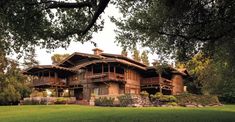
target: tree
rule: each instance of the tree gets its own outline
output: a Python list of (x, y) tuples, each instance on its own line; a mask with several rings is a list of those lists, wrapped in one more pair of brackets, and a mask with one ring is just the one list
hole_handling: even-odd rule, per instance
[(51, 58), (53, 64), (55, 64), (59, 63), (65, 59), (70, 55), (68, 54), (54, 54)]
[[(184, 65), (188, 69), (189, 73), (193, 79), (192, 85), (190, 81), (189, 88), (196, 88), (197, 93), (210, 94), (214, 95), (218, 95), (222, 100), (226, 102), (233, 103), (235, 102), (235, 88), (234, 90), (235, 84), (235, 78), (232, 74), (234, 73), (234, 67), (230, 65), (233, 63), (229, 63), (230, 59), (229, 58), (225, 58), (221, 59), (221, 57), (208, 58), (205, 54), (201, 53), (199, 53), (196, 55)], [(222, 53), (220, 49), (216, 51)]]
[(27, 68), (37, 65), (39, 65), (39, 61), (37, 60), (36, 59), (36, 55), (35, 50), (31, 50), (28, 54), (27, 52), (26, 55), (24, 57), (24, 63), (23, 63), (25, 68)]
[(42, 48), (53, 49), (60, 47), (66, 47), (70, 44), (71, 40), (83, 42), (90, 40), (92, 37), (92, 32), (96, 32), (103, 28), (103, 20), (100, 19), (102, 13), (107, 6), (110, 0), (78, 0), (74, 1), (60, 0), (61, 1), (55, 0), (1, 0), (0, 3), (0, 49), (8, 53), (14, 51), (16, 52), (31, 51), (32, 47), (37, 46), (41, 46)]
[(116, 23), (118, 27), (117, 31), (117, 41), (124, 47), (132, 48), (136, 46), (136, 44), (140, 44), (145, 47), (149, 47), (152, 51), (160, 54), (160, 56), (175, 56), (178, 61), (186, 61), (202, 50), (207, 54), (211, 55), (211, 53), (213, 54), (216, 47), (224, 43), (229, 43), (229, 40), (235, 38), (235, 23), (234, 25), (235, 17), (235, 0), (190, 0), (192, 1), (184, 0), (132, 0), (126, 1), (118, 0), (116, 5), (120, 10), (123, 15), (123, 18), (119, 19), (112, 18), (111, 20)]
[(123, 49), (121, 53), (121, 55), (126, 56), (128, 56), (128, 51), (127, 53), (126, 49)]
[(141, 57), (142, 63), (143, 63), (148, 66), (149, 66), (148, 54), (147, 56), (148, 53), (145, 51), (143, 51), (141, 55)]
[(160, 89), (161, 94), (162, 92), (162, 82), (163, 84), (162, 75), (164, 71), (165, 73), (166, 68), (167, 70), (168, 64), (166, 62), (162, 61), (154, 60), (153, 65), (155, 67), (156, 71), (157, 75), (158, 74), (160, 86), (159, 85)]
[(0, 68), (1, 69), (0, 74), (0, 105), (5, 105), (16, 104), (20, 101), (19, 100), (25, 97), (29, 96), (29, 95), (31, 91), (29, 87), (30, 86), (30, 82), (27, 82), (27, 77), (23, 75), (20, 68), (19, 67), (17, 62), (6, 57), (5, 52), (4, 54), (1, 50), (0, 52), (0, 62), (4, 62), (5, 63), (1, 63)]
[(134, 50), (133, 48), (133, 53), (132, 58), (137, 61), (140, 62), (141, 60), (139, 51), (135, 48)]
[[(119, 27), (116, 31), (117, 35), (117, 40), (121, 45), (123, 47), (128, 48), (132, 48), (139, 44), (145, 47), (149, 47), (152, 51), (157, 53), (162, 57), (167, 58), (170, 56), (178, 62), (185, 63), (190, 62), (197, 53), (203, 53), (203, 59), (209, 59), (210, 63), (206, 65), (205, 64), (201, 70), (199, 65), (198, 64), (193, 68), (199, 68), (201, 72), (195, 73), (196, 80), (202, 83), (203, 92), (207, 91), (210, 94), (215, 94), (225, 99), (230, 99), (226, 101), (235, 101), (234, 92), (235, 91), (234, 82), (235, 78), (232, 74), (235, 68), (235, 55), (231, 52), (235, 52), (234, 48), (235, 44), (235, 1), (233, 0), (190, 0), (192, 1), (184, 0), (142, 0), (132, 1), (134, 0), (124, 1), (118, 0), (116, 5), (118, 6), (124, 18), (116, 19), (112, 16), (111, 20)], [(199, 59), (198, 62), (202, 62)]]

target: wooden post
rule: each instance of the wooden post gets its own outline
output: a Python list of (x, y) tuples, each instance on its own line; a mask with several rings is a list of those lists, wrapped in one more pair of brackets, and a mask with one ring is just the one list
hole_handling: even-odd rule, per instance
[(116, 80), (116, 66), (114, 66), (114, 76)]
[(110, 64), (108, 64), (108, 80), (110, 77)]
[(159, 85), (160, 91), (161, 94), (162, 92), (162, 87), (163, 86)]
[(104, 67), (103, 62), (101, 65), (102, 65), (101, 69), (102, 67), (102, 75), (104, 72)]

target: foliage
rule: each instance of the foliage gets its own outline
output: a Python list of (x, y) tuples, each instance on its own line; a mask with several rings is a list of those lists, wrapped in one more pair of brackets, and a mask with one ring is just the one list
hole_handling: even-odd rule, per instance
[(55, 99), (57, 100), (53, 103), (58, 104), (66, 104), (67, 102), (67, 98), (60, 97)]
[(131, 94), (125, 94), (120, 96), (119, 95), (118, 99), (120, 103), (120, 106), (126, 107), (127, 106), (133, 104), (133, 100), (131, 96)]
[(35, 46), (39, 46), (43, 48), (52, 49), (59, 47), (66, 47), (70, 44), (71, 40), (78, 41), (84, 43), (92, 38), (92, 33), (103, 29), (103, 20), (101, 20), (101, 14), (107, 6), (110, 0), (100, 0), (92, 1), (88, 0), (82, 1), (78, 0), (74, 1), (60, 0), (61, 1), (53, 0), (1, 0), (0, 3), (0, 49), (8, 53), (14, 51), (18, 53), (23, 51), (28, 52), (32, 50)]
[(30, 97), (47, 97), (47, 93), (48, 92), (44, 91), (33, 90), (31, 94), (30, 93)]
[(143, 51), (141, 54), (141, 59), (142, 63), (148, 66), (149, 66), (149, 62), (148, 55), (147, 51)]
[(18, 102), (21, 97), (19, 91), (18, 93), (13, 85), (7, 85), (7, 87), (3, 88), (3, 90), (0, 94), (0, 105), (7, 105), (11, 104), (9, 105), (16, 104)]
[(177, 103), (180, 105), (184, 105), (182, 106), (189, 104), (194, 104), (198, 105), (196, 104), (205, 105), (203, 106), (208, 105), (219, 105), (220, 103), (217, 96), (207, 95), (198, 95), (187, 93), (183, 93), (179, 95), (176, 95), (177, 101)]
[[(217, 49), (217, 53), (213, 57), (215, 58), (208, 58), (205, 54), (201, 53), (199, 53), (186, 63), (185, 66), (188, 70), (193, 80), (193, 82), (188, 82), (188, 87), (190, 91), (195, 91), (192, 93), (202, 93), (206, 95), (217, 95), (224, 102), (234, 103), (235, 101), (235, 91), (234, 86), (235, 88), (235, 84), (234, 82), (235, 78), (233, 75), (235, 66), (233, 62), (234, 58), (233, 56), (231, 57), (224, 57), (224, 51), (221, 49)], [(228, 52), (232, 55), (232, 48), (227, 48)], [(221, 45), (221, 48), (225, 48), (225, 47)], [(234, 44), (229, 44), (234, 46)]]
[(172, 106), (177, 106), (179, 105), (175, 102), (169, 102), (165, 105)]
[(149, 95), (150, 94), (146, 91), (141, 91), (140, 94), (141, 96), (148, 97)]
[(234, 102), (235, 94), (235, 76), (233, 75), (235, 71), (235, 62), (234, 64), (235, 57), (234, 52), (235, 40), (234, 42), (235, 34), (234, 24), (235, 18), (235, 0), (209, 0), (194, 1), (182, 0), (156, 0), (158, 1), (150, 0), (131, 0), (125, 1), (119, 0), (115, 3), (123, 15), (123, 18), (118, 18), (112, 17), (111, 19), (118, 27), (116, 40), (123, 48), (134, 48), (138, 43), (144, 47), (149, 47), (153, 52), (157, 53), (161, 57), (174, 59), (179, 62), (184, 63), (189, 67), (190, 72), (193, 73), (192, 79), (196, 81), (187, 84), (197, 93), (217, 95), (224, 100), (228, 102)]
[(68, 54), (54, 54), (51, 58), (53, 64), (57, 64), (64, 60), (65, 59), (70, 55)]
[(153, 101), (167, 102), (176, 102), (177, 101), (176, 97), (175, 97), (172, 95), (163, 95), (162, 93), (158, 92), (154, 95), (152, 95), (150, 96), (152, 101), (155, 102)]
[(98, 106), (113, 106), (114, 100), (114, 98), (108, 97), (110, 98), (104, 97), (100, 97), (97, 99), (95, 99), (95, 105)]
[(132, 50), (134, 51), (131, 53), (133, 53), (132, 58), (136, 61), (140, 62), (141, 61), (140, 54), (140, 53), (136, 48)]
[(0, 91), (0, 105), (7, 105), (14, 104), (18, 104), (19, 100), (25, 97), (29, 96), (29, 95), (31, 91), (29, 87), (30, 83), (30, 82), (27, 81), (27, 77), (23, 75), (21, 71), (18, 66), (17, 62), (6, 57), (4, 53), (5, 52), (0, 51)]
[(126, 56), (128, 56), (128, 51), (127, 53), (126, 49), (124, 49), (121, 51), (121, 55)]
[(24, 59), (24, 63), (23, 64), (25, 68), (34, 67), (32, 66), (39, 65), (39, 61), (37, 60), (36, 59), (36, 54), (35, 50), (32, 49), (29, 53), (25, 53)]
[(230, 40), (234, 38), (235, 32), (234, 26), (233, 22), (235, 21), (235, 12), (234, 14), (235, 7), (234, 0), (230, 0), (220, 1), (214, 0), (206, 1), (208, 0), (199, 1), (177, 0), (171, 1), (173, 0), (130, 0), (126, 1), (118, 0), (116, 4), (122, 14), (122, 18), (115, 19), (115, 16), (110, 19), (118, 26), (117, 33), (117, 42), (121, 44), (122, 47), (128, 48), (132, 48), (139, 44), (145, 47), (148, 47), (158, 54), (163, 57), (173, 56), (179, 61), (185, 61), (189, 59), (194, 55), (200, 50), (207, 52), (214, 51), (214, 47), (218, 46), (224, 43), (229, 43)]

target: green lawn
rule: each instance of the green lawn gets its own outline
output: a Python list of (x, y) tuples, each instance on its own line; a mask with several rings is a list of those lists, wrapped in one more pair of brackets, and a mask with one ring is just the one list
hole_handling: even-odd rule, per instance
[(121, 122), (125, 121), (140, 122), (196, 122), (235, 122), (235, 105), (227, 105), (220, 107), (196, 108), (190, 108), (178, 107), (170, 108), (158, 107), (136, 108), (126, 107), (128, 108), (116, 107), (92, 107), (88, 106), (68, 105), (48, 105), (50, 106), (42, 105), (36, 105), (34, 106), (0, 106), (0, 121), (3, 122), (88, 122), (92, 122), (96, 121), (103, 122), (105, 121), (110, 122)]

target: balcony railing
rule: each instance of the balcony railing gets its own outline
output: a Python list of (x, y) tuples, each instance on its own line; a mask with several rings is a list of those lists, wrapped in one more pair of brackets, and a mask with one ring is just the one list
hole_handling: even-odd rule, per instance
[(56, 85), (65, 86), (66, 82), (67, 81), (59, 78), (47, 77), (41, 77), (37, 79), (34, 79), (33, 82), (33, 86), (45, 86), (48, 85), (46, 86)]
[(86, 77), (87, 80), (93, 82), (108, 81), (125, 81), (125, 77), (124, 74), (120, 74), (111, 72), (109, 73), (99, 73), (95, 74), (91, 75), (93, 74), (88, 74)]
[(141, 85), (164, 85), (171, 86), (172, 85), (172, 81), (164, 78), (161, 78), (161, 82), (160, 83), (160, 78), (158, 77), (153, 77), (149, 78), (142, 78), (141, 81)]

